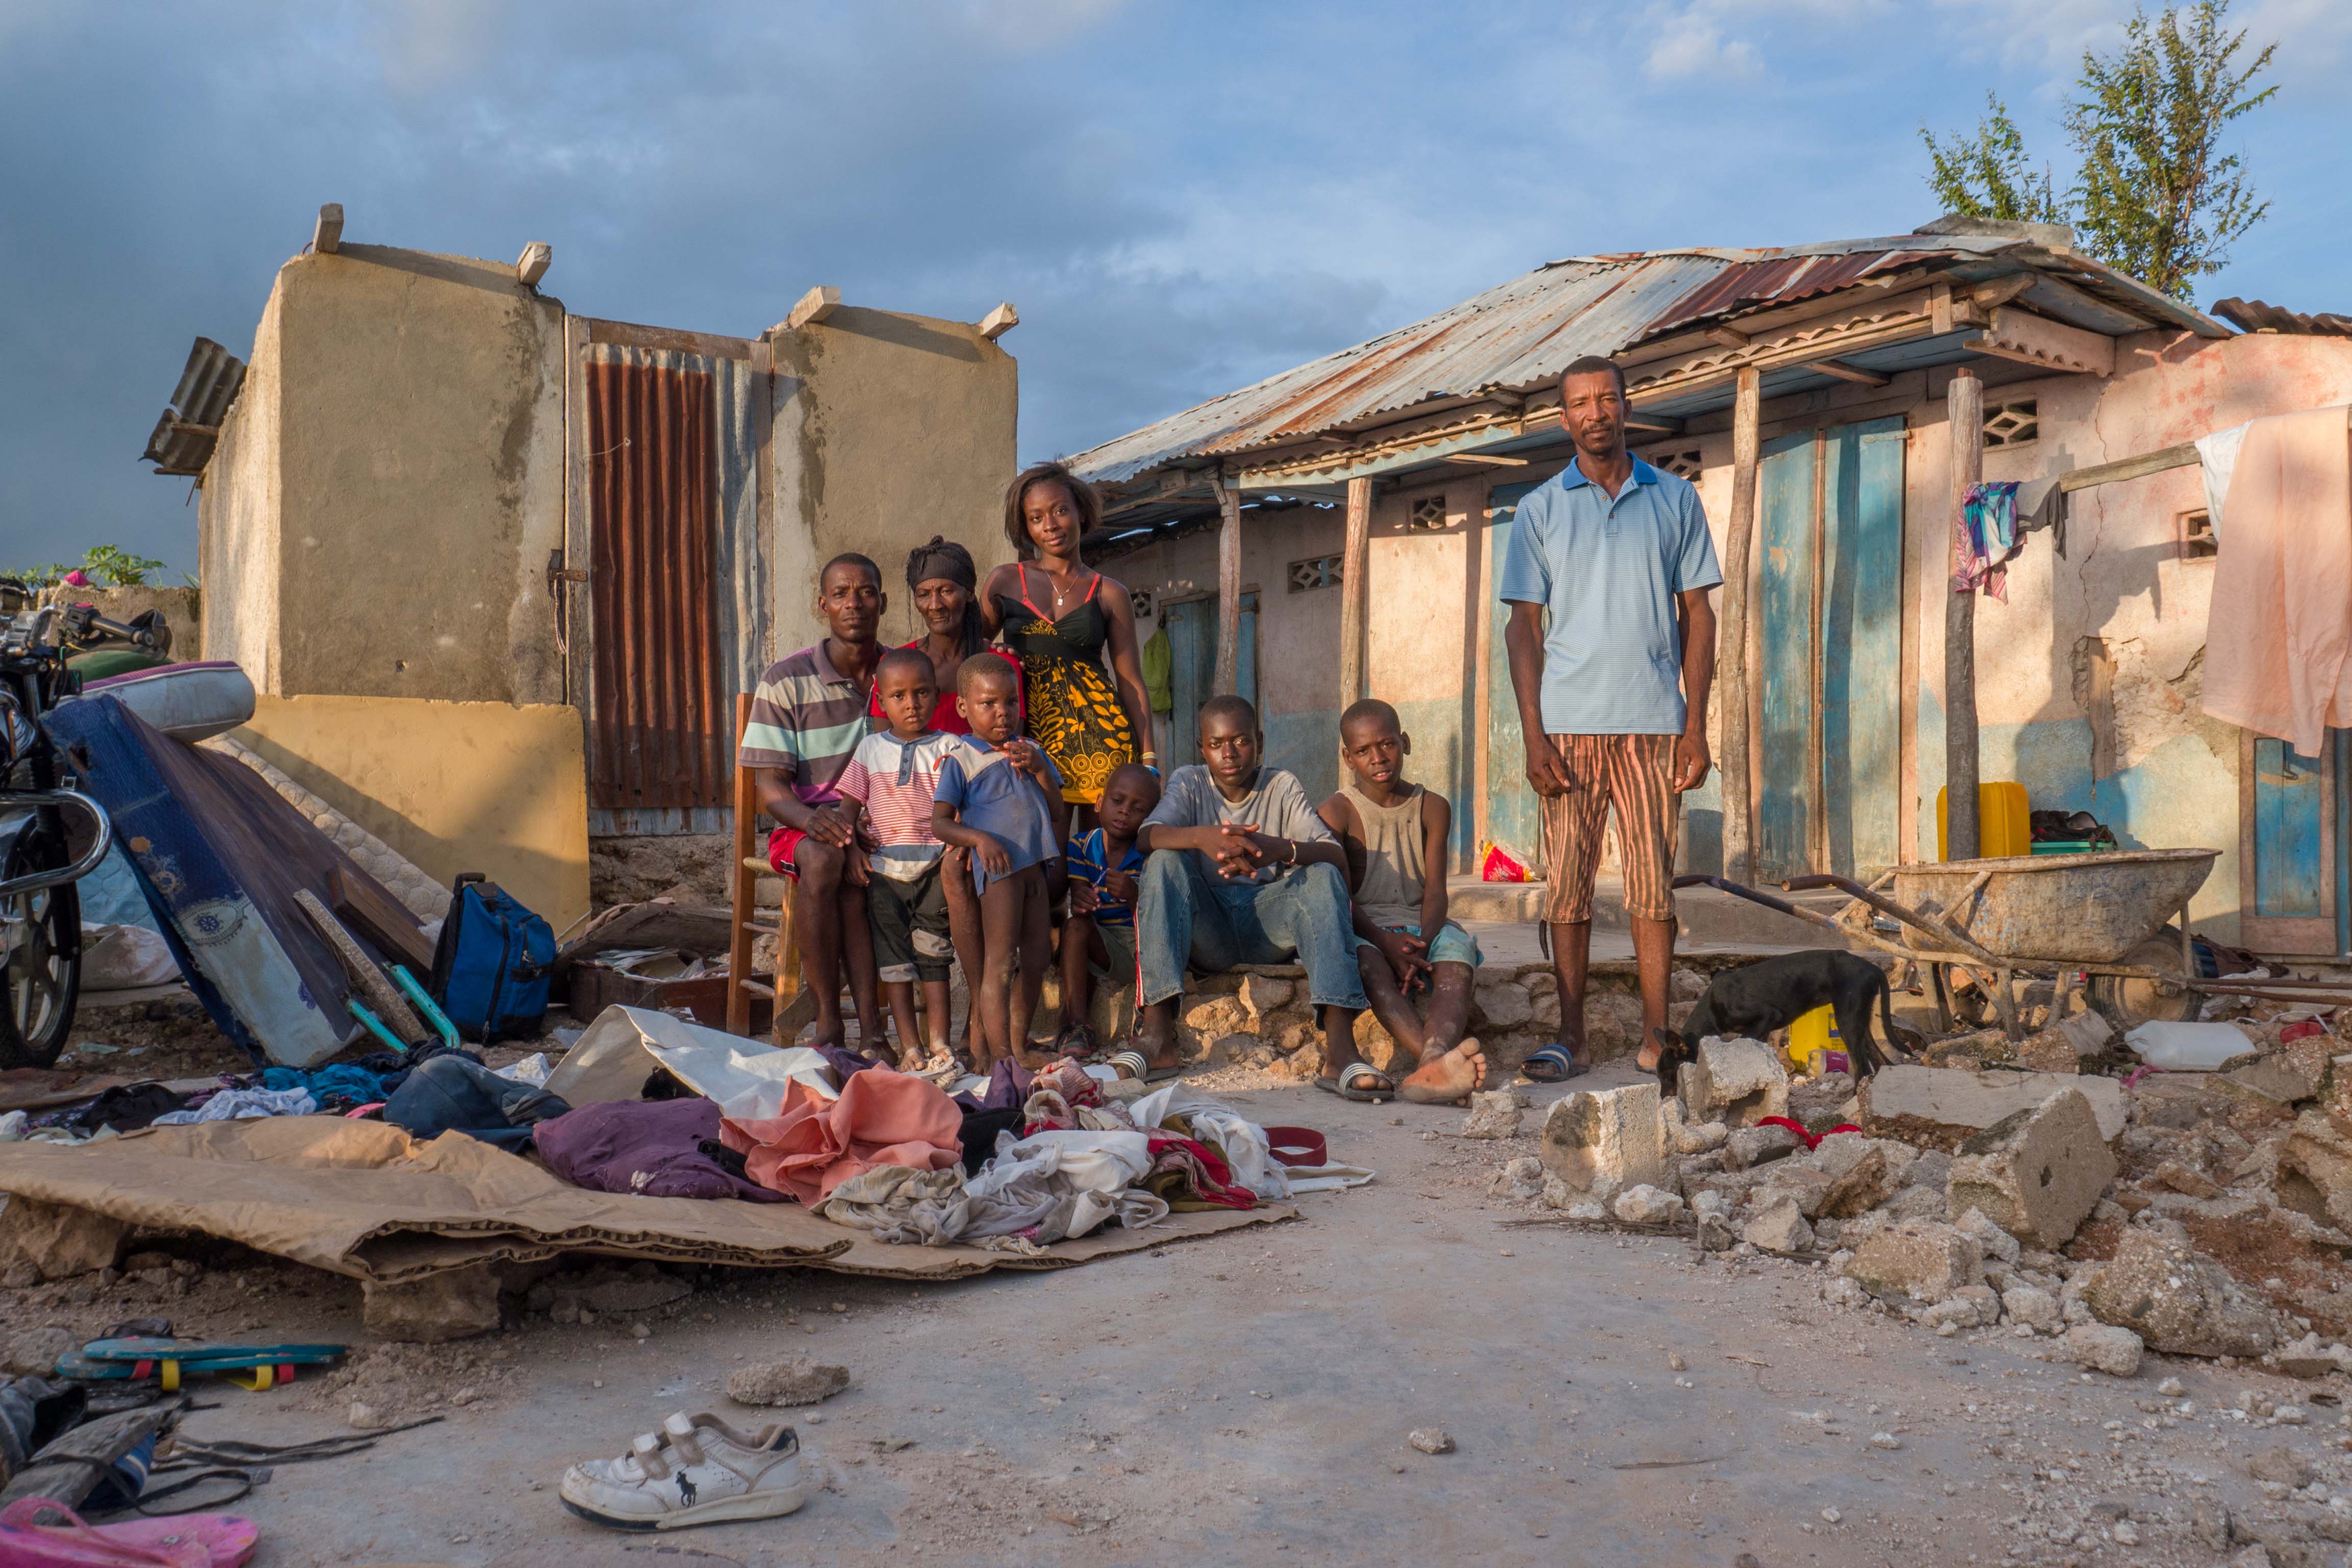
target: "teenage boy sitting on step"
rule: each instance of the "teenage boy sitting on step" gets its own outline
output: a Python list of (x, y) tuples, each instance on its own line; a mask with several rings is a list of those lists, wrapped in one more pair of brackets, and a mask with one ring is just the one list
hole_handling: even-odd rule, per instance
[[(883, 654), (876, 669), (875, 695), (888, 728), (862, 739), (837, 785), (844, 801), (869, 825), (867, 910), (878, 976), (898, 1034), (898, 1067), (906, 1071), (949, 1064), (950, 959), (952, 950), (941, 862), (943, 845), (930, 828), (938, 775), (944, 758), (963, 746), (960, 737), (929, 728), (936, 700), (933, 662), (920, 648), (897, 648)], [(918, 1032), (915, 995), (920, 981), (924, 1029)], [(866, 1042), (873, 1056), (880, 1041)]]
[[(1482, 960), (1475, 940), (1447, 918), (1446, 864), (1452, 810), (1446, 798), (1404, 779), (1404, 761), (1412, 748), (1392, 706), (1370, 698), (1354, 703), (1340, 717), (1341, 758), (1352, 778), (1318, 807), (1318, 815), (1339, 839), (1348, 862), (1360, 974), (1374, 1015), (1400, 1045), (1415, 1053), (1421, 1065), (1398, 1084), (1401, 1097), (1422, 1103), (1454, 1103), (1484, 1085), (1486, 1068), (1478, 1040), (1465, 1037), (1474, 971)], [(1431, 992), (1425, 1021), (1410, 996), (1424, 988)]]
[(1043, 1063), (1026, 1049), (1029, 1026), (1039, 1001), (1052, 942), (1048, 867), (1058, 860), (1068, 826), (1060, 774), (1044, 751), (1018, 735), (1018, 686), (1013, 667), (997, 653), (982, 653), (965, 659), (958, 673), (960, 707), (971, 733), (941, 762), (935, 792), (931, 829), (942, 842), (971, 849), (974, 879), (980, 892), (983, 950), (981, 974), (973, 983), (972, 1009), (981, 1021), (978, 1073), (990, 1074), (996, 1061), (1011, 1058), (1032, 1068)]
[(1093, 981), (1097, 972), (1115, 984), (1134, 981), (1136, 973), (1134, 904), (1144, 857), (1135, 842), (1143, 821), (1160, 801), (1161, 790), (1158, 774), (1143, 764), (1129, 763), (1112, 770), (1097, 805), (1098, 827), (1069, 840), (1066, 856), (1069, 908), (1061, 933), (1064, 1032), (1055, 1045), (1065, 1056), (1088, 1056), (1100, 1047), (1087, 1023)]

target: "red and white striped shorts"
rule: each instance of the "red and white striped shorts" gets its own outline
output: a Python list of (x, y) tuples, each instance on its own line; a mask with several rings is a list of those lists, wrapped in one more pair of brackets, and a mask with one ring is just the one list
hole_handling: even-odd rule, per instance
[(1676, 914), (1671, 887), (1679, 819), (1678, 800), (1673, 786), (1675, 736), (1669, 734), (1551, 735), (1574, 784), (1570, 792), (1540, 801), (1548, 889), (1544, 919), (1554, 924), (1589, 921), (1604, 828), (1613, 804), (1627, 914), (1639, 919), (1671, 921)]

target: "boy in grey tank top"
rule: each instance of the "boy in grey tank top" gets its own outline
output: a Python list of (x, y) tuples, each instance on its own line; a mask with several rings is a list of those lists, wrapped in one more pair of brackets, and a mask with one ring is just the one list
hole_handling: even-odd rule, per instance
[[(1486, 1063), (1478, 1040), (1465, 1037), (1474, 971), (1482, 959), (1475, 939), (1448, 918), (1444, 868), (1452, 811), (1446, 798), (1404, 780), (1403, 766), (1412, 746), (1391, 705), (1370, 698), (1349, 706), (1340, 720), (1341, 757), (1351, 777), (1317, 812), (1340, 841), (1347, 858), (1360, 975), (1372, 1012), (1397, 1043), (1416, 1053), (1422, 1065), (1399, 1083), (1401, 1097), (1422, 1103), (1455, 1103), (1486, 1083)], [(1410, 997), (1424, 989), (1429, 996), (1425, 1020)]]

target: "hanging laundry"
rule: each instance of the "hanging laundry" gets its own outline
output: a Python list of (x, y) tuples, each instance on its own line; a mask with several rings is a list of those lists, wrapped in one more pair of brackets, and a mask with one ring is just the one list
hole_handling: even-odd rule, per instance
[(2287, 741), (2305, 757), (2321, 756), (2328, 727), (2352, 727), (2352, 456), (2347, 456), (2347, 408), (2338, 405), (2254, 420), (2246, 431), (2229, 485), (2229, 537), (2216, 562), (2209, 615), (2201, 701), (2205, 712), (2231, 725)]
[(2016, 482), (1992, 481), (1969, 487), (1955, 521), (1951, 586), (1954, 593), (1969, 593), (1980, 589), (2006, 603), (2005, 563), (2017, 551)]
[(787, 1080), (781, 1106), (775, 1116), (754, 1120), (722, 1117), (720, 1139), (744, 1155), (751, 1178), (813, 1206), (850, 1178), (879, 1165), (901, 1165), (938, 1171), (960, 1163), (961, 1110), (937, 1085), (920, 1078), (877, 1066), (856, 1073), (842, 1085), (838, 1100), (827, 1099), (796, 1079)]

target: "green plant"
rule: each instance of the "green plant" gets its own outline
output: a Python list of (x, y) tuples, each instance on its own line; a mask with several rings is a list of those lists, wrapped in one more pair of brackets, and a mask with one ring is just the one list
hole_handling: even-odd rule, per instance
[(2277, 86), (2249, 90), (2273, 58), (2275, 44), (2240, 65), (2246, 30), (2224, 31), (2230, 0), (2199, 0), (2153, 18), (2137, 8), (2120, 49), (2105, 58), (2087, 50), (2064, 123), (2079, 161), (2075, 183), (2060, 201), (2048, 168), (2035, 176), (2021, 135), (1997, 96), (1988, 93), (1988, 111), (1972, 138), (1955, 135), (1947, 142), (1920, 128), (1932, 162), (1926, 181), (1948, 210), (1967, 216), (2071, 223), (2088, 254), (2178, 299), (2189, 299), (2196, 279), (2221, 269), (2231, 245), (2267, 214), (2270, 203), (2257, 199), (2241, 156), (2220, 146), (2224, 128), (2273, 98)]
[(101, 545), (89, 548), (79, 566), (51, 562), (12, 573), (0, 574), (23, 582), (34, 591), (58, 584), (70, 572), (79, 569), (94, 586), (146, 586), (152, 574), (165, 570), (165, 562), (133, 554), (113, 545)]

